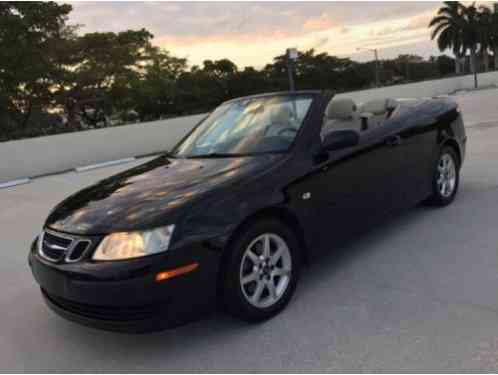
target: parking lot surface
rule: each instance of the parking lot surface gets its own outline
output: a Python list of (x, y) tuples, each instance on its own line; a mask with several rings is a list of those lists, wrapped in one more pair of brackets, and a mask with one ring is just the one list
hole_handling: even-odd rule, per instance
[(81, 173), (70, 173), (40, 178), (28, 184), (0, 190), (0, 222), (2, 246), (0, 253), (0, 371), (73, 371), (82, 372), (105, 371), (257, 371), (414, 370), (427, 371), (450, 370), (498, 370), (498, 110), (497, 106), (498, 90), (483, 90), (460, 94), (455, 98), (460, 102), (467, 125), (468, 144), (467, 159), (463, 168), (459, 195), (453, 205), (443, 209), (417, 207), (392, 218), (339, 249), (333, 249), (321, 261), (306, 268), (293, 301), (281, 315), (262, 324), (248, 325), (221, 314), (176, 329), (145, 335), (125, 335), (83, 327), (58, 317), (45, 306), (27, 265), (28, 248), (51, 208), (69, 194), (104, 177), (128, 168), (139, 162)]

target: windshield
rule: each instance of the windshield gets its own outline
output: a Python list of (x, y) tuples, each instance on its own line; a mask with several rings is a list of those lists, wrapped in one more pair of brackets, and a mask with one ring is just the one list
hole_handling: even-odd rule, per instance
[(249, 156), (263, 153), (287, 151), (293, 142), (301, 126), (313, 99), (311, 95), (282, 95), (276, 96), (244, 99), (223, 104), (217, 108), (185, 139), (178, 145), (172, 153), (173, 156), (184, 157), (210, 157)]

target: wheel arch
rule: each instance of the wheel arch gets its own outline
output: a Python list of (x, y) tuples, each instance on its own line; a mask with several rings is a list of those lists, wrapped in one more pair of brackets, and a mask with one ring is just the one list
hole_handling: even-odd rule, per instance
[(248, 216), (243, 220), (242, 220), (230, 236), (225, 248), (229, 248), (237, 236), (249, 225), (256, 220), (269, 219), (275, 219), (280, 221), (294, 232), (299, 243), (303, 258), (303, 261), (308, 262), (307, 253), (307, 245), (305, 237), (304, 229), (296, 215), (286, 208), (277, 206), (273, 206), (260, 209)]
[(460, 168), (462, 164), (462, 157), (461, 153), (460, 146), (456, 140), (451, 138), (448, 138), (442, 142), (440, 147), (442, 148), (447, 146), (453, 148), (456, 154), (457, 154), (458, 160), (458, 168)]
[(251, 214), (239, 223), (236, 228), (232, 233), (227, 241), (222, 254), (217, 283), (218, 287), (218, 294), (220, 295), (222, 291), (221, 287), (224, 279), (226, 266), (229, 256), (229, 250), (236, 238), (252, 223), (258, 220), (269, 219), (275, 219), (281, 222), (292, 230), (298, 241), (300, 248), (303, 264), (307, 265), (310, 261), (310, 257), (303, 227), (296, 215), (286, 208), (277, 206), (263, 208)]

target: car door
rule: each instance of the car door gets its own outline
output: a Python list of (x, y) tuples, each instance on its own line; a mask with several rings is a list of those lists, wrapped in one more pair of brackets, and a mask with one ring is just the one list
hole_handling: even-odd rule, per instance
[(306, 213), (306, 229), (311, 235), (315, 249), (330, 250), (331, 240), (341, 240), (351, 237), (374, 223), (389, 212), (402, 204), (402, 164), (402, 154), (397, 142), (399, 134), (386, 128), (378, 128), (373, 130), (360, 133), (360, 141), (357, 146), (331, 151), (312, 162), (308, 173), (292, 186), (291, 191), (295, 198), (296, 209)]
[(450, 112), (438, 120), (437, 117), (441, 108), (436, 105), (432, 106), (430, 102), (424, 102), (419, 105), (408, 108), (396, 119), (401, 141), (400, 148), (403, 155), (403, 166), (404, 174), (403, 179), (405, 182), (402, 187), (403, 188), (404, 200), (406, 205), (412, 205), (419, 201), (430, 194), (432, 190), (432, 176), (435, 159), (437, 157), (438, 121), (442, 123), (451, 122), (457, 115), (456, 111)]

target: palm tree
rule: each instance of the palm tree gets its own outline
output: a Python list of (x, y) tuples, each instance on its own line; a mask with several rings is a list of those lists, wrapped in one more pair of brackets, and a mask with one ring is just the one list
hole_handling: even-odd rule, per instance
[(485, 48), (493, 50), (495, 70), (498, 70), (498, 3), (494, 3), (493, 10), (486, 6), (480, 6), (481, 18), (482, 25), (481, 36), (481, 49)]
[(456, 73), (460, 73), (460, 61), (464, 55), (462, 34), (463, 26), (463, 10), (464, 6), (459, 2), (445, 1), (444, 6), (439, 9), (436, 16), (429, 22), (429, 27), (434, 27), (431, 34), (431, 39), (437, 39), (438, 48), (442, 51), (448, 49), (452, 50), (456, 58)]
[(491, 29), (492, 27), (492, 11), (486, 6), (481, 5), (479, 8), (479, 29), (480, 51), (483, 60), (484, 70), (485, 72), (489, 71), (489, 55), (488, 51), (492, 48), (493, 44)]
[(439, 9), (436, 17), (431, 20), (429, 27), (435, 27), (432, 32), (431, 37), (433, 39), (437, 38), (438, 47), (442, 51), (446, 49), (452, 49), (456, 57), (460, 58), (466, 55), (468, 50), (470, 53), (470, 59), (471, 71), (474, 75), (474, 81), (476, 89), (477, 87), (477, 54), (480, 43), (480, 35), (481, 23), (480, 12), (474, 3), (467, 7), (458, 2), (454, 2), (446, 1), (444, 6)]
[(494, 3), (493, 5), (493, 9), (491, 17), (491, 25), (490, 30), (492, 46), (494, 57), (494, 69), (498, 71), (498, 3)]
[(481, 40), (480, 41), (481, 17), (478, 9), (473, 2), (472, 5), (462, 8), (464, 21), (463, 24), (462, 34), (464, 51), (470, 50), (470, 59), (471, 71), (474, 75), (475, 86), (477, 89), (477, 59), (476, 59), (478, 50)]

